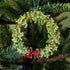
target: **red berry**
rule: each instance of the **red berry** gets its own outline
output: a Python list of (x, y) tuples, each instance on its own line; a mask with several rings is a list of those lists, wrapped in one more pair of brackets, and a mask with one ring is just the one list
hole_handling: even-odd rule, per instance
[(26, 19), (31, 19), (32, 18), (29, 14), (29, 18)]
[(55, 36), (54, 35), (54, 37), (55, 37)]
[(48, 20), (47, 18), (46, 20)]
[(20, 26), (17, 27), (20, 28)]
[(56, 42), (52, 41), (51, 45), (55, 45), (55, 43)]
[(22, 26), (21, 24), (20, 27)]
[(18, 24), (16, 25), (21, 25), (19, 24)]
[(28, 17), (27, 19), (29, 19)]
[(14, 35), (13, 36), (15, 38), (19, 38)]
[(30, 15), (30, 20), (32, 18)]
[(17, 39), (19, 37), (13, 37)]
[(47, 19), (46, 19), (45, 23), (48, 22), (50, 21)]
[(45, 21), (45, 23), (50, 21), (47, 21), (49, 20)]
[(54, 34), (55, 33), (51, 34), (54, 35)]

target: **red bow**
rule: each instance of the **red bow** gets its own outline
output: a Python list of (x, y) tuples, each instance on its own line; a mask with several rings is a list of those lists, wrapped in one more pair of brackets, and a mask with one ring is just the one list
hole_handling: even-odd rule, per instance
[(28, 55), (24, 54), (23, 56), (26, 58), (28, 58), (32, 59), (34, 54), (34, 59), (38, 59), (41, 60), (42, 58), (43, 57), (39, 58), (38, 56), (40, 52), (39, 49), (36, 49), (36, 51), (33, 51), (33, 49), (31, 47), (28, 51)]

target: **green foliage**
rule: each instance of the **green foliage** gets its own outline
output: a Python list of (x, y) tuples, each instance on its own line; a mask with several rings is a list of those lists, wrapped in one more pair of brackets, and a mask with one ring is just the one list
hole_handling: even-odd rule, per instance
[(10, 46), (12, 43), (11, 38), (12, 40), (12, 34), (11, 30), (8, 25), (0, 25), (0, 49), (3, 50), (4, 49), (5, 51), (5, 48)]
[(70, 42), (66, 44), (63, 49), (62, 53), (66, 53), (70, 52)]
[[(7, 25), (0, 25), (0, 31), (1, 29), (0, 34), (0, 58), (3, 58), (1, 59), (3, 60), (0, 59), (0, 61), (3, 61), (3, 62), (7, 64), (8, 63), (13, 63), (17, 62), (18, 58), (20, 58), (21, 57), (19, 53), (18, 54), (16, 49), (13, 48), (15, 47), (11, 45), (13, 44), (11, 40), (12, 40), (12, 30), (15, 25), (9, 25), (5, 24)], [(10, 48), (10, 46), (11, 46), (11, 47)]]
[(70, 12), (66, 12), (62, 13), (54, 19), (60, 24), (58, 25), (62, 25), (62, 29), (69, 28), (70, 28)]
[(47, 0), (29, 0), (32, 8), (33, 7), (35, 6), (36, 7), (41, 6), (45, 4), (46, 4)]
[(49, 70), (48, 64), (47, 63), (43, 63), (35, 62), (33, 64), (33, 70)]
[(55, 17), (55, 19), (58, 24), (60, 28), (61, 34), (61, 38), (60, 39), (61, 45), (64, 45), (64, 47), (62, 47), (62, 52), (65, 53), (70, 51), (69, 49), (70, 47), (69, 45), (70, 41), (70, 15), (69, 17), (70, 13), (70, 12), (63, 12), (65, 13), (61, 13), (59, 16)]
[(1, 32), (1, 24), (0, 27), (0, 52), (3, 48), (4, 50), (4, 47), (2, 42), (2, 38), (1, 35), (2, 37)]
[(13, 20), (17, 18), (22, 14), (24, 14), (24, 12), (28, 11), (30, 9), (30, 5), (27, 1), (23, 0), (4, 0), (6, 1), (1, 1), (0, 4), (0, 13), (1, 17), (5, 17), (9, 19), (12, 19)]
[(39, 10), (46, 12), (52, 12), (59, 13), (63, 12), (70, 11), (70, 3), (57, 3), (51, 4), (47, 3), (49, 4), (42, 6), (39, 7)]
[(18, 66), (14, 64), (11, 64), (11, 65), (7, 67), (1, 66), (0, 70), (20, 70)]
[[(30, 8), (30, 3), (29, 5), (28, 1), (22, 0), (3, 0), (5, 1), (1, 1), (0, 4), (0, 18), (5, 18), (3, 17), (10, 19), (11, 21), (15, 21), (20, 15), (24, 14), (24, 12), (28, 11)], [(0, 49), (3, 48), (1, 49), (5, 49), (5, 48), (10, 46), (12, 42), (11, 41), (11, 37), (12, 39), (11, 34), (11, 29), (10, 28), (12, 25), (10, 27), (7, 25), (3, 25), (1, 26), (0, 24)], [(1, 22), (1, 24), (2, 24), (2, 23)]]
[[(2, 50), (0, 53), (0, 58), (2, 58), (0, 61), (4, 62), (3, 65), (7, 64), (5, 65), (9, 65), (9, 64), (18, 62), (18, 59), (22, 56), (16, 51), (18, 50), (14, 49), (14, 46), (10, 46), (12, 47), (8, 47), (4, 50), (6, 51)], [(4, 64), (4, 63), (5, 63), (5, 64)]]
[(3, 16), (9, 18), (9, 19), (12, 18), (10, 19), (17, 18), (17, 16), (18, 14), (16, 10), (11, 7), (10, 6), (9, 4), (4, 2), (0, 2), (0, 13), (3, 18)]
[(49, 0), (50, 3), (59, 3), (57, 2), (62, 3), (70, 3), (70, 0)]

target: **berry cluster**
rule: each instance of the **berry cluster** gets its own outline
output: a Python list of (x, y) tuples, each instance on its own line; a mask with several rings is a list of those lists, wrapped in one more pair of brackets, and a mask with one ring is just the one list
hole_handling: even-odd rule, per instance
[(18, 24), (17, 23), (18, 27), (19, 28), (23, 25)]
[(56, 42), (52, 41), (51, 45), (55, 45), (55, 43)]
[(51, 34), (54, 35), (55, 38), (56, 36), (55, 37), (56, 33), (54, 34), (55, 33)]
[(50, 21), (47, 19), (46, 19), (45, 23), (48, 22)]
[(23, 56), (26, 58), (28, 58), (32, 59), (34, 55), (34, 59), (36, 59), (41, 60), (42, 58), (43, 57), (39, 58), (38, 56), (40, 52), (39, 49), (36, 49), (36, 51), (33, 51), (33, 49), (31, 47), (28, 51), (28, 55), (24, 54)]
[(13, 36), (16, 40), (18, 37), (14, 35)]
[(32, 18), (29, 14), (29, 18), (26, 19), (31, 19)]

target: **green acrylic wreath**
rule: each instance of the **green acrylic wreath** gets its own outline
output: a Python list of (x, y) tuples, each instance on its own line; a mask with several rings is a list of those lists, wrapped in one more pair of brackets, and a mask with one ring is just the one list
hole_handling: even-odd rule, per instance
[[(13, 27), (12, 35), (13, 39), (12, 40), (14, 45), (18, 52), (23, 54), (25, 58), (29, 58), (32, 59), (34, 54), (34, 58), (37, 59), (41, 59), (41, 57), (45, 57), (48, 58), (51, 54), (52, 56), (54, 52), (57, 51), (58, 45), (59, 44), (60, 32), (59, 32), (57, 24), (56, 24), (52, 18), (51, 19), (49, 15), (45, 15), (41, 12), (37, 11), (30, 11), (32, 12), (28, 12), (22, 16), (15, 22), (19, 23), (17, 25)], [(38, 48), (33, 51), (33, 48), (32, 50), (33, 47), (29, 47), (25, 45), (23, 39), (25, 39), (25, 35), (23, 34), (25, 34), (23, 30), (23, 33), (21, 28), (23, 28), (24, 31), (25, 27), (26, 29), (28, 25), (28, 21), (30, 21), (31, 25), (33, 21), (35, 25), (36, 23), (41, 25), (42, 26), (44, 24), (46, 24), (46, 28), (48, 32), (48, 40), (45, 42), (49, 44), (45, 44), (47, 45), (43, 48), (41, 47), (42, 48)]]

